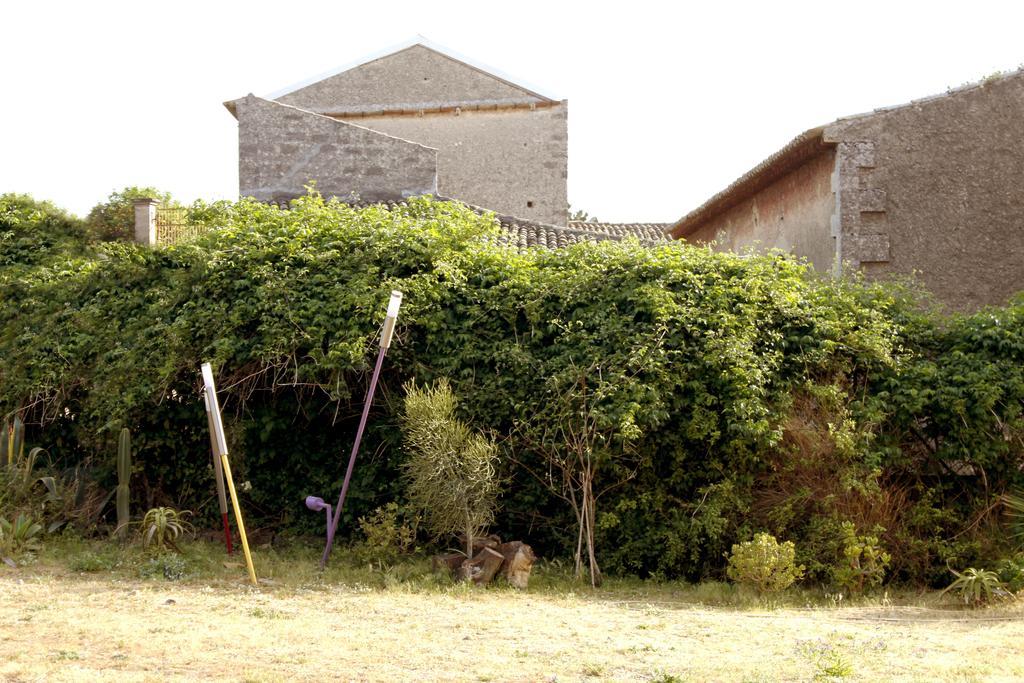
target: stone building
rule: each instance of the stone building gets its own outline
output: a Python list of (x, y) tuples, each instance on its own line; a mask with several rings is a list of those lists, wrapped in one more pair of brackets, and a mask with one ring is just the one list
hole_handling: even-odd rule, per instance
[(304, 185), (314, 179), (323, 196), (356, 197), (362, 201), (392, 201), (428, 192), (538, 223), (565, 226), (567, 217), (567, 101), (549, 97), (474, 64), (422, 39), (377, 57), (301, 83), (262, 99), (251, 95), (224, 104), (239, 122), (239, 194), (281, 203), (304, 193)]
[(843, 119), (805, 132), (670, 227), (672, 237), (721, 249), (781, 248), (806, 258), (819, 270), (839, 275), (847, 269), (860, 269), (870, 277), (913, 276), (950, 308), (968, 311), (987, 304), (1001, 304), (1024, 287), (1024, 71), (1016, 71), (928, 98)]

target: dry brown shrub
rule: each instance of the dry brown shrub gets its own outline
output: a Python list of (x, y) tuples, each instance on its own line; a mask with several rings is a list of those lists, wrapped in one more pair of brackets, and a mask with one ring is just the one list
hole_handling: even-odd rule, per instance
[(852, 522), (859, 531), (870, 532), (881, 526), (885, 531), (882, 536), (888, 548), (897, 542), (897, 531), (911, 502), (910, 489), (900, 481), (887, 481), (876, 471), (859, 459), (856, 449), (842, 443), (836, 426), (849, 419), (844, 408), (811, 393), (803, 391), (794, 396), (790, 411), (784, 423), (782, 441), (772, 454), (765, 472), (755, 483), (751, 512), (758, 523), (778, 534), (807, 523), (814, 517), (826, 517), (834, 520)]

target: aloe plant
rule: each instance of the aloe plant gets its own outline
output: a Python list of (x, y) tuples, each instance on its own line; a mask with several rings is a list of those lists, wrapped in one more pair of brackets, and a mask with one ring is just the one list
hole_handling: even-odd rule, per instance
[(192, 513), (188, 511), (180, 511), (166, 507), (159, 507), (148, 510), (140, 524), (140, 536), (144, 547), (154, 546), (159, 549), (167, 547), (179, 551), (176, 542), (180, 537), (194, 532), (194, 527), (185, 519)]
[(129, 483), (131, 472), (131, 441), (130, 432), (127, 428), (123, 428), (120, 433), (118, 441), (117, 462), (118, 485), (116, 491), (116, 504), (118, 528), (118, 532), (124, 539), (130, 520), (129, 498), (130, 494)]
[(962, 598), (965, 604), (972, 606), (978, 606), (990, 602), (994, 599), (1002, 599), (1013, 598), (1012, 594), (1006, 588), (996, 572), (984, 569), (968, 568), (961, 572), (950, 569), (956, 578), (942, 593), (954, 591)]

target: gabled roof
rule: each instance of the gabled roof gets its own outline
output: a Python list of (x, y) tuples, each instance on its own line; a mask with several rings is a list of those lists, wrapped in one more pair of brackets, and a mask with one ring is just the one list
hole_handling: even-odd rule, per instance
[(980, 81), (949, 89), (943, 93), (913, 100), (902, 104), (879, 108), (872, 111), (840, 118), (828, 124), (810, 129), (801, 134), (715, 195), (670, 226), (669, 233), (674, 239), (685, 238), (710, 219), (735, 206), (827, 149), (835, 146), (836, 142), (829, 133), (836, 127), (849, 122), (880, 116), (952, 97), (984, 87), (993, 82), (1024, 76), (1024, 68), (1007, 73), (994, 75)]
[(561, 99), (545, 93), (538, 88), (528, 85), (520, 79), (516, 79), (495, 68), (485, 65), (421, 36), (418, 36), (367, 55), (362, 58), (293, 84), (268, 95), (265, 99), (278, 99), (319, 82), (359, 67), (410, 49), (417, 46), (422, 47), (475, 70), (521, 91), (526, 95), (547, 102), (557, 102)]

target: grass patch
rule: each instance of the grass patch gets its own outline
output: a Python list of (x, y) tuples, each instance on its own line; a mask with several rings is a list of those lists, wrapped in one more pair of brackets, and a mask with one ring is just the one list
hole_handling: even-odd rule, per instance
[[(0, 635), (0, 679), (64, 679), (72, 674), (82, 680), (217, 679), (274, 681), (307, 678), (371, 680), (538, 680), (735, 681), (855, 679), (872, 680), (1021, 679), (1024, 663), (1004, 654), (1017, 649), (1024, 604), (979, 610), (934, 609), (939, 604), (907, 594), (833, 606), (821, 591), (790, 590), (770, 605), (728, 584), (691, 585), (612, 578), (597, 592), (574, 581), (558, 563), (541, 563), (528, 592), (498, 585), (482, 590), (432, 575), (425, 557), (382, 568), (351, 561), (340, 547), (327, 571), (318, 571), (319, 545), (298, 543), (253, 549), (258, 571), (265, 582), (255, 589), (247, 585), (243, 559), (225, 556), (222, 545), (189, 543), (181, 555), (157, 555), (107, 542), (57, 539), (45, 547), (34, 566), (0, 569), (0, 622), (17, 625)], [(336, 636), (345, 644), (323, 657), (324, 639)], [(182, 577), (168, 581), (164, 569), (185, 567)], [(160, 568), (144, 579), (144, 567)]]

